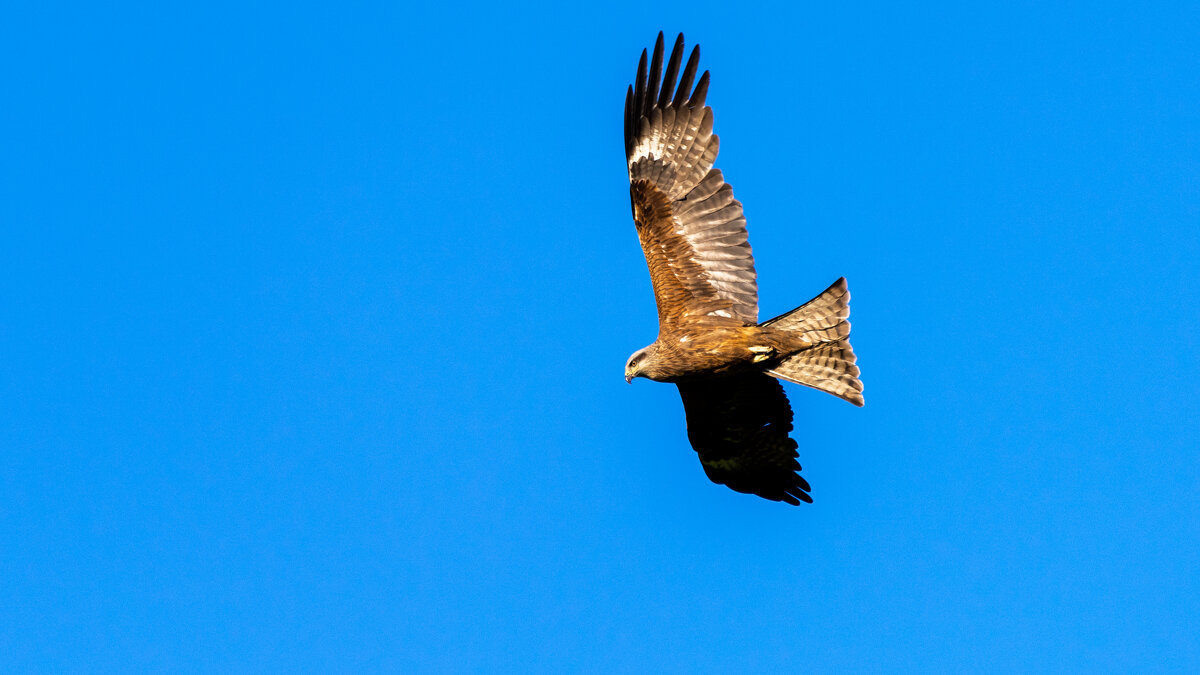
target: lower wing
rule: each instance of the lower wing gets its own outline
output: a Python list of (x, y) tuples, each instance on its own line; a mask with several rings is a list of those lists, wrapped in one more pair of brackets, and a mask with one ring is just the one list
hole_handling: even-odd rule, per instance
[(736, 491), (797, 505), (802, 501), (811, 503), (810, 486), (799, 474), (797, 443), (789, 435), (793, 428), (793, 415), (782, 385), (775, 379), (763, 373), (749, 373), (740, 375), (677, 383), (686, 413), (689, 440), (697, 453), (707, 475), (713, 482), (725, 485)]

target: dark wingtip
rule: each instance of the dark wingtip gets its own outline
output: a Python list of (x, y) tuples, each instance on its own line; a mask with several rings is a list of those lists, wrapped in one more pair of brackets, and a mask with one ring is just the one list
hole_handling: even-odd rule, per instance
[(642, 114), (649, 117), (654, 106), (657, 102), (662, 71), (664, 50), (664, 34), (660, 31), (654, 45), (643, 104)]
[(691, 92), (691, 87), (698, 68), (699, 58), (699, 45), (694, 46), (682, 75), (673, 101), (672, 106), (677, 107), (681, 106)]
[(633, 86), (635, 94), (633, 110), (635, 111), (635, 115), (640, 115), (643, 108), (645, 97), (648, 53), (646, 49), (643, 49), (638, 66), (635, 81)]
[(665, 109), (670, 103), (678, 75), (684, 48), (683, 34), (680, 33), (672, 49), (670, 57), (663, 77), (663, 81), (657, 107)]
[(633, 140), (632, 136), (635, 131), (636, 119), (634, 119), (633, 103), (634, 95), (633, 85), (629, 85), (627, 89), (627, 94), (625, 102), (624, 119), (624, 134), (626, 146), (626, 151), (627, 157), (632, 147)]
[(809, 483), (799, 474), (794, 474), (795, 485), (788, 490), (789, 494), (807, 503), (812, 503), (812, 499), (809, 493), (812, 489)]
[(696, 107), (704, 105), (709, 85), (710, 76), (709, 71), (705, 70), (701, 77), (688, 101), (688, 107)]

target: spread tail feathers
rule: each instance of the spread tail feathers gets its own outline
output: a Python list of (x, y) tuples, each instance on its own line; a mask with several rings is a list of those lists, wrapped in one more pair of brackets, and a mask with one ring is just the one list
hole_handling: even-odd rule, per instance
[(856, 358), (849, 341), (850, 325), (848, 321), (850, 296), (845, 279), (840, 278), (821, 294), (802, 306), (762, 324), (762, 326), (798, 334), (813, 345), (784, 358), (768, 374), (780, 379), (811, 387), (837, 396), (858, 406), (864, 405), (862, 382), (857, 378), (860, 372), (856, 364)]

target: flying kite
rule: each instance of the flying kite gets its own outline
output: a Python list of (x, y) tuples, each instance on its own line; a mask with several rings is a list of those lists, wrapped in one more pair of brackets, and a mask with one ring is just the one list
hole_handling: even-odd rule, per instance
[(719, 170), (713, 168), (719, 145), (711, 108), (704, 105), (710, 77), (706, 70), (692, 88), (699, 61), (699, 47), (694, 47), (680, 75), (685, 40), (680, 33), (663, 71), (664, 41), (660, 32), (647, 70), (647, 52), (643, 50), (635, 79), (626, 96), (624, 133), (633, 217), (649, 270), (658, 310), (659, 333), (655, 342), (631, 355), (624, 370), (627, 382), (637, 377), (676, 384), (684, 404), (688, 436), (709, 479), (737, 491), (795, 505), (812, 501), (808, 482), (799, 473), (797, 442), (790, 437), (794, 416), (779, 379), (822, 390), (862, 407), (862, 385), (849, 339), (849, 294), (844, 277), (804, 305), (766, 322), (758, 322), (756, 274), (742, 209)]

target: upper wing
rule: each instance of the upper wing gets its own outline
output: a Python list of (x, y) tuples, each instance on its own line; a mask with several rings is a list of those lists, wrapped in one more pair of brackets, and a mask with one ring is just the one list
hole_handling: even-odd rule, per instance
[(787, 397), (778, 381), (762, 373), (749, 374), (677, 383), (685, 409), (689, 440), (696, 451), (707, 475), (713, 482), (726, 485), (736, 491), (796, 505), (800, 500), (811, 503), (810, 486), (798, 473), (802, 468), (797, 461), (797, 442), (789, 437), (793, 416)]
[(747, 324), (757, 323), (757, 298), (756, 275), (741, 206), (718, 170), (713, 168), (720, 141), (712, 132), (712, 110), (704, 104), (710, 76), (706, 70), (692, 90), (699, 59), (699, 47), (694, 47), (676, 87), (676, 78), (683, 55), (683, 37), (680, 33), (663, 74), (663, 34), (659, 34), (647, 74), (647, 52), (642, 53), (635, 85), (628, 87), (625, 109), (625, 140), (633, 214), (654, 287), (660, 322), (672, 322), (687, 314), (709, 314), (735, 318)]

